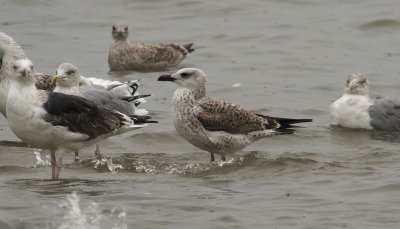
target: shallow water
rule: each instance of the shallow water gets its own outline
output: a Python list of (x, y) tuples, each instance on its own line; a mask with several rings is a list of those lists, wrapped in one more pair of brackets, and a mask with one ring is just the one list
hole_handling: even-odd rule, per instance
[[(84, 76), (118, 80), (142, 79), (141, 93), (154, 93), (144, 105), (160, 123), (137, 131), (110, 138), (99, 143), (103, 158), (93, 157), (94, 147), (83, 148), (80, 155), (81, 162), (73, 163), (73, 155), (65, 155), (61, 181), (51, 181), (47, 153), (28, 148), (12, 134), (4, 117), (0, 118), (0, 228), (345, 228), (398, 228), (400, 223), (400, 182), (398, 176), (400, 172), (399, 133), (351, 130), (329, 127), (328, 105), (341, 95), (348, 74), (355, 72), (363, 72), (369, 77), (372, 93), (398, 97), (400, 51), (397, 50), (400, 33), (400, 2), (394, 0), (334, 1), (301, 0), (201, 1), (159, 0), (121, 1), (2, 0), (0, 4), (0, 30), (9, 34), (21, 45), (35, 64), (37, 71), (52, 74), (60, 63), (69, 62), (76, 64)], [(250, 110), (276, 116), (314, 118), (314, 123), (306, 124), (293, 135), (263, 139), (249, 146), (226, 163), (209, 164), (209, 154), (190, 145), (177, 134), (171, 122), (170, 100), (177, 85), (156, 81), (159, 75), (172, 72), (183, 67), (201, 67), (209, 77), (208, 91), (211, 96), (235, 102)], [(107, 55), (111, 37), (111, 24), (121, 19), (128, 23), (132, 42), (194, 42), (197, 49), (180, 66), (163, 72), (108, 74)]]

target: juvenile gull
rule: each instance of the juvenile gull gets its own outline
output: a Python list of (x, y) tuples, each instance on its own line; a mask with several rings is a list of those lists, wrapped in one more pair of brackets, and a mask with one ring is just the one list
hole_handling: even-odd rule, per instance
[(338, 99), (330, 105), (331, 125), (349, 128), (362, 129), (371, 129), (393, 131), (400, 131), (400, 101), (392, 100), (385, 98), (379, 98), (372, 100), (369, 95), (369, 91), (368, 80), (366, 76), (357, 72), (356, 74), (351, 74), (346, 82), (346, 86), (345, 91), (342, 97)]
[(242, 149), (251, 143), (262, 138), (275, 135), (286, 134), (290, 134), (295, 131), (290, 128), (292, 123), (311, 122), (311, 119), (296, 119), (276, 118), (252, 113), (238, 106), (233, 103), (214, 99), (206, 95), (206, 83), (207, 79), (205, 74), (202, 70), (194, 68), (185, 68), (171, 75), (163, 75), (158, 78), (158, 81), (171, 81), (177, 83), (180, 87), (175, 92), (172, 100), (173, 120), (177, 132), (183, 136), (189, 142), (199, 148), (210, 152), (211, 156), (211, 162), (214, 161), (214, 154), (220, 154), (223, 162), (225, 159), (225, 154), (231, 154)]
[(176, 43), (169, 43), (165, 44), (159, 43), (139, 43), (135, 45), (130, 44), (128, 40), (128, 26), (123, 23), (117, 23), (112, 26), (113, 43), (110, 46), (108, 60), (109, 66), (111, 71), (136, 70), (150, 70), (163, 69), (175, 66), (182, 62), (185, 57), (190, 53), (194, 51), (194, 49), (192, 49), (193, 43), (181, 45)]
[[(44, 149), (49, 149), (51, 154), (52, 176), (53, 180), (58, 178), (62, 162), (62, 153), (75, 151), (84, 146), (102, 138), (127, 131), (143, 127), (143, 125), (135, 125), (131, 118), (119, 112), (110, 110), (96, 105), (81, 97), (54, 92), (50, 92), (36, 89), (34, 83), (34, 71), (32, 62), (28, 59), (22, 59), (15, 62), (13, 75), (11, 76), (10, 89), (6, 103), (7, 116), (10, 128), (15, 134), (19, 138), (32, 147)], [(60, 155), (57, 162), (55, 156), (56, 151), (59, 151)]]

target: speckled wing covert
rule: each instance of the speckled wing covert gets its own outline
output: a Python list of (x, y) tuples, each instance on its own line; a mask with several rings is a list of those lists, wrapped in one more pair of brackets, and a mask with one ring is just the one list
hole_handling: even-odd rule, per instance
[(199, 102), (199, 106), (203, 109), (197, 116), (197, 119), (201, 122), (205, 129), (212, 131), (223, 131), (234, 134), (245, 134), (254, 131), (262, 131), (262, 130), (279, 128), (279, 124), (271, 118), (259, 116), (248, 111), (238, 106), (233, 103), (219, 100), (213, 99), (209, 97), (205, 97), (202, 101)]
[(51, 76), (41, 73), (36, 73), (35, 78), (35, 85), (37, 89), (49, 91), (53, 91), (55, 87), (55, 86), (51, 81)]
[(172, 65), (177, 64), (189, 53), (184, 47), (178, 44), (173, 43), (167, 44), (161, 44), (157, 43), (151, 44), (146, 44), (142, 43), (137, 45), (136, 54), (143, 62), (145, 64), (153, 64), (164, 63), (168, 65)]

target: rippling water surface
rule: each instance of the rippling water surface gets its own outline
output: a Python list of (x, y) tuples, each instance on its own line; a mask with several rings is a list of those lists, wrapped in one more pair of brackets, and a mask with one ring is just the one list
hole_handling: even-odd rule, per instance
[[(61, 181), (51, 181), (47, 152), (29, 148), (18, 140), (10, 130), (4, 117), (0, 117), (0, 228), (276, 228), (399, 228), (400, 222), (400, 137), (398, 133), (351, 130), (329, 127), (328, 105), (341, 95), (348, 73), (363, 72), (369, 77), (372, 93), (400, 98), (398, 90), (400, 84), (399, 73), (400, 2), (394, 0), (334, 1), (301, 0), (199, 1), (161, 0), (117, 1), (3, 0), (0, 4), (0, 30), (9, 34), (21, 45), (35, 64), (37, 71), (52, 74), (60, 63), (71, 62), (78, 66), (84, 76), (118, 80), (141, 79), (141, 93), (154, 93), (144, 105), (159, 123), (137, 131), (110, 138), (100, 143), (102, 157), (93, 157), (94, 146), (81, 150), (80, 163), (73, 163), (73, 155), (65, 155)], [(183, 67), (195, 67), (203, 69), (209, 77), (208, 92), (211, 96), (235, 102), (250, 110), (276, 116), (313, 118), (315, 123), (307, 124), (293, 135), (268, 138), (256, 142), (223, 163), (209, 164), (209, 154), (190, 145), (175, 132), (171, 119), (170, 99), (177, 85), (155, 81), (159, 75), (172, 72)], [(108, 47), (111, 41), (111, 24), (122, 19), (129, 25), (130, 40), (134, 42), (194, 42), (197, 49), (178, 67), (161, 72), (109, 74), (107, 61)]]

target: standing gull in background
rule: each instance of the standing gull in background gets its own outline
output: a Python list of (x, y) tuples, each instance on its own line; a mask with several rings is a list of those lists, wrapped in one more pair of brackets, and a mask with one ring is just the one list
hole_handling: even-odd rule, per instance
[(330, 105), (331, 125), (349, 128), (362, 129), (371, 129), (393, 131), (400, 131), (400, 101), (392, 100), (385, 98), (377, 98), (375, 101), (370, 99), (368, 81), (367, 77), (359, 73), (349, 75), (346, 85), (345, 91), (342, 97), (338, 99)]
[[(0, 32), (0, 103), (0, 112), (6, 117), (5, 108), (5, 102), (7, 97), (9, 84), (9, 77), (13, 71), (12, 66), (16, 60), (22, 59), (27, 57), (24, 52), (21, 46), (17, 43), (8, 35), (6, 33)], [(113, 81), (107, 80), (91, 77), (89, 78), (81, 77), (81, 81), (79, 83), (80, 86), (85, 86), (102, 87), (106, 89), (111, 91), (119, 97), (122, 98), (128, 97), (133, 95), (137, 95), (137, 89), (139, 85), (136, 80), (125, 82)], [(35, 78), (35, 84), (37, 89), (52, 91), (54, 88), (54, 84), (51, 83), (51, 76), (41, 73), (36, 73)]]
[(190, 53), (194, 51), (194, 49), (192, 49), (193, 43), (182, 45), (174, 43), (163, 44), (161, 43), (153, 43), (149, 44), (143, 43), (139, 43), (135, 45), (130, 44), (127, 39), (128, 37), (128, 27), (123, 23), (117, 23), (112, 26), (112, 31), (113, 41), (110, 46), (108, 60), (109, 66), (111, 71), (136, 70), (150, 70), (163, 69), (175, 66), (182, 62), (185, 57)]
[[(80, 96), (92, 102), (97, 105), (102, 106), (108, 109), (118, 111), (133, 118), (136, 124), (149, 123), (154, 123), (157, 121), (150, 121), (151, 117), (147, 116), (148, 112), (146, 109), (140, 109), (136, 107), (140, 102), (142, 96), (131, 96), (125, 97), (125, 100), (121, 99), (111, 91), (106, 89), (103, 87), (87, 86), (89, 87), (79, 86), (79, 82), (81, 82), (81, 76), (78, 68), (72, 64), (68, 63), (62, 63), (57, 69), (56, 75), (52, 77), (52, 82), (56, 84), (54, 91), (55, 92), (63, 93), (73, 95)], [(99, 147), (97, 143), (96, 146), (95, 155), (99, 155)], [(75, 161), (78, 162), (78, 150), (75, 153)], [(126, 100), (130, 100), (132, 102), (125, 101)], [(143, 96), (149, 96), (148, 94)]]
[(211, 98), (206, 95), (206, 83), (207, 79), (205, 74), (202, 70), (193, 68), (185, 68), (171, 75), (164, 75), (159, 77), (157, 81), (171, 81), (177, 83), (180, 87), (175, 92), (172, 99), (173, 115), (173, 120), (176, 130), (189, 142), (199, 148), (207, 151), (211, 153), (211, 162), (214, 161), (214, 154), (220, 154), (223, 162), (225, 159), (225, 154), (231, 154), (242, 149), (251, 143), (265, 137), (283, 134), (290, 134), (295, 131), (290, 128), (292, 124), (304, 122), (311, 122), (311, 119), (296, 119), (276, 118), (252, 113), (232, 103)]
[[(6, 103), (7, 118), (10, 127), (17, 137), (18, 137), (30, 146), (45, 149), (49, 149), (51, 154), (52, 176), (53, 180), (58, 178), (62, 163), (62, 153), (75, 151), (84, 146), (102, 138), (127, 131), (143, 127), (145, 125), (135, 125), (131, 118), (119, 112), (110, 110), (96, 105), (81, 97), (54, 92), (50, 92), (36, 89), (34, 83), (34, 71), (32, 62), (28, 59), (22, 59), (15, 62), (13, 66), (14, 70), (10, 80), (10, 88)], [(59, 151), (60, 155), (56, 161), (55, 151)]]

